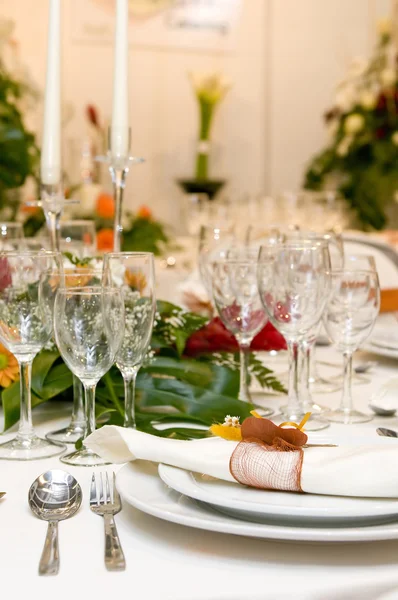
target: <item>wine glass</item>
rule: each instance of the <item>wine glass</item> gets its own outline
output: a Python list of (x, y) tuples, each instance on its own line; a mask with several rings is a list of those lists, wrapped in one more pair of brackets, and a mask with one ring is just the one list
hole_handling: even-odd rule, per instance
[[(96, 385), (101, 378), (112, 366), (123, 339), (124, 329), (124, 311), (123, 300), (118, 289), (101, 286), (72, 288), (60, 287), (57, 294), (55, 304), (55, 332), (56, 342), (63, 360), (69, 368), (80, 380), (84, 386), (86, 415), (84, 438), (88, 437), (95, 429), (95, 397)], [(85, 447), (83, 439), (83, 448), (62, 457), (61, 461), (67, 464), (78, 466), (99, 466), (107, 463), (92, 451)]]
[[(85, 417), (83, 391), (83, 387), (78, 377), (73, 374), (73, 399), (72, 414), (70, 422), (66, 427), (47, 433), (46, 438), (52, 441), (69, 444), (74, 444), (83, 437), (85, 429)], [(63, 275), (61, 279), (62, 287), (71, 288), (76, 288), (97, 285), (101, 285), (102, 277), (102, 269), (77, 268), (75, 269), (64, 269)]]
[(135, 409), (135, 383), (138, 372), (145, 358), (151, 339), (155, 312), (156, 308), (155, 290), (154, 258), (152, 253), (120, 252), (122, 253), (109, 253), (104, 255), (104, 285), (120, 290), (124, 304), (125, 322), (123, 342), (116, 356), (116, 364), (123, 376), (125, 392), (125, 408), (124, 427), (136, 428)]
[(200, 277), (209, 297), (212, 298), (212, 267), (215, 260), (226, 257), (228, 251), (236, 240), (233, 227), (223, 227), (216, 225), (202, 226), (200, 231), (199, 246), (199, 271)]
[[(257, 260), (243, 257), (235, 259), (231, 258), (218, 260), (213, 263), (213, 278), (212, 282), (213, 298), (219, 316), (225, 326), (237, 339), (240, 352), (240, 380), (239, 399), (246, 402), (252, 402), (248, 382), (249, 378), (248, 367), (251, 340), (263, 329), (268, 320), (258, 292), (257, 275)], [(268, 416), (274, 411), (265, 407), (263, 415)]]
[[(337, 390), (336, 386), (333, 382), (319, 376), (317, 368), (316, 357), (316, 349), (315, 344), (320, 332), (321, 326), (319, 322), (307, 335), (305, 339), (301, 342), (301, 350), (303, 354), (303, 377), (304, 401), (306, 409), (311, 412), (322, 412), (326, 409), (319, 405), (314, 403), (312, 399), (312, 390), (319, 393), (325, 393)], [(326, 243), (329, 251), (331, 266), (332, 270), (343, 268), (344, 262), (344, 248), (341, 236), (333, 232), (319, 233), (301, 230), (291, 234), (291, 238), (312, 241), (315, 243)]]
[(60, 221), (60, 250), (63, 252), (69, 252), (79, 258), (93, 257), (96, 252), (96, 235), (95, 222), (91, 220), (73, 220), (69, 221)]
[[(95, 241), (96, 241), (95, 225), (94, 221), (86, 220), (73, 220), (69, 221), (61, 221), (59, 234), (60, 248), (63, 253), (68, 252), (80, 260), (94, 256), (96, 249)], [(47, 434), (47, 439), (64, 443), (76, 443), (82, 436), (82, 427), (81, 418), (84, 413), (84, 396), (83, 387), (79, 379), (73, 373), (73, 408), (71, 421), (67, 427)], [(69, 280), (72, 281), (69, 270)], [(75, 280), (80, 282), (77, 284), (81, 287), (81, 281)], [(78, 269), (74, 272), (78, 274)], [(68, 287), (72, 287), (69, 283)]]
[[(361, 254), (350, 254), (348, 255), (344, 254), (344, 268), (351, 271), (362, 270), (366, 271), (369, 270), (377, 273), (375, 258), (371, 255)], [(368, 383), (368, 379), (362, 375), (357, 374), (353, 372), (352, 376), (353, 382), (359, 384)], [(331, 381), (338, 384), (343, 383), (344, 377), (343, 369), (340, 373), (331, 377)], [(333, 362), (327, 362), (326, 365), (336, 368), (341, 369), (341, 365)], [(340, 269), (343, 268), (341, 265)]]
[(364, 414), (354, 409), (352, 397), (352, 359), (353, 353), (367, 338), (371, 333), (380, 309), (380, 287), (377, 273), (372, 270), (344, 270), (333, 271), (332, 296), (326, 308), (324, 319), (325, 328), (339, 351), (343, 353), (344, 361), (344, 377), (342, 398), (340, 408), (334, 411), (327, 412), (326, 417), (331, 421), (345, 424), (362, 423), (372, 420), (373, 416)]
[[(261, 299), (272, 323), (286, 339), (289, 352), (289, 386), (288, 405), (285, 411), (288, 421), (300, 421), (304, 415), (300, 386), (299, 369), (300, 358), (299, 353), (300, 344), (320, 320), (330, 294), (331, 271), (329, 250), (326, 242), (298, 241), (292, 240), (280, 244), (261, 247), (258, 265), (258, 282)], [(323, 421), (312, 418), (306, 427), (309, 431), (324, 428), (328, 425)]]
[(0, 339), (6, 348), (15, 355), (20, 367), (20, 422), (17, 436), (10, 441), (0, 445), (0, 459), (29, 460), (54, 456), (63, 452), (65, 446), (40, 438), (34, 433), (31, 414), (31, 372), (33, 359), (49, 340), (53, 330), (53, 305), (62, 265), (62, 257), (56, 252), (14, 252), (0, 251)]
[(0, 250), (7, 251), (19, 250), (24, 239), (23, 227), (21, 223), (11, 222), (0, 222)]

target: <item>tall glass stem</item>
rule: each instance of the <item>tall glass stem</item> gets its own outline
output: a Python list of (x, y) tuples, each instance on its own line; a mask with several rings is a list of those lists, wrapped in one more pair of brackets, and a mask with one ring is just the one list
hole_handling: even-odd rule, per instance
[(128, 374), (123, 374), (125, 395), (125, 408), (124, 423), (124, 427), (132, 428), (136, 429), (135, 408), (135, 393), (136, 379), (139, 368), (138, 366), (130, 370)]
[(300, 384), (299, 367), (299, 344), (296, 342), (288, 342), (289, 360), (289, 378), (288, 401), (288, 406), (287, 411), (289, 414), (289, 420), (295, 420), (294, 417), (301, 415), (303, 411), (300, 402), (300, 392), (299, 388)]
[(240, 344), (240, 381), (239, 396), (239, 400), (247, 402), (251, 402), (251, 396), (249, 390), (249, 374), (248, 370), (249, 362), (250, 344)]
[(116, 168), (110, 165), (110, 170), (112, 178), (114, 193), (115, 207), (114, 230), (114, 252), (121, 252), (121, 239), (123, 230), (122, 221), (122, 216), (123, 196), (125, 185), (127, 169)]
[(85, 398), (86, 419), (85, 438), (95, 431), (96, 424), (95, 417), (95, 397), (96, 385), (88, 385), (84, 384)]
[(343, 390), (343, 394), (340, 409), (347, 413), (351, 412), (353, 407), (352, 394), (352, 352), (346, 352), (343, 354), (344, 360), (344, 371)]
[(81, 382), (77, 376), (73, 374), (73, 407), (71, 420), (69, 428), (75, 428), (80, 427), (84, 429), (85, 425), (84, 402), (83, 387)]
[(31, 408), (31, 379), (32, 359), (27, 361), (19, 359), (20, 379), (20, 420), (17, 439), (23, 442), (27, 442), (31, 441), (34, 435), (33, 430)]
[(310, 387), (311, 365), (312, 357), (314, 346), (314, 342), (308, 341), (301, 343), (300, 348), (301, 362), (302, 364), (300, 368), (301, 374), (301, 382), (302, 398), (303, 404), (308, 406), (312, 405), (312, 395)]
[(60, 251), (60, 225), (59, 227), (61, 213), (50, 211), (45, 210), (45, 216), (48, 229), (50, 237), (51, 249), (53, 251)]

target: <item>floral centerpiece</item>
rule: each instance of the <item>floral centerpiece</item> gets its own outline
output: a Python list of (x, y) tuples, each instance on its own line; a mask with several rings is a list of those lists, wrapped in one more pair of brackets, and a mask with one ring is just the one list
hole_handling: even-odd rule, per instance
[(306, 188), (317, 190), (330, 186), (337, 187), (356, 213), (364, 228), (382, 229), (387, 223), (388, 206), (398, 200), (398, 21), (394, 26), (392, 20), (386, 19), (379, 22), (377, 42), (373, 54), (369, 60), (355, 60), (352, 64), (347, 76), (338, 86), (334, 104), (324, 117), (330, 140), (326, 148), (312, 160), (306, 173), (304, 184)]
[(209, 178), (209, 163), (210, 141), (211, 129), (217, 107), (225, 97), (232, 84), (223, 76), (215, 71), (210, 73), (190, 73), (190, 78), (198, 104), (199, 112), (199, 130), (195, 174), (194, 179), (179, 180), (179, 182), (183, 189), (189, 193), (205, 192), (212, 199), (224, 184), (224, 181), (218, 180), (213, 180)]

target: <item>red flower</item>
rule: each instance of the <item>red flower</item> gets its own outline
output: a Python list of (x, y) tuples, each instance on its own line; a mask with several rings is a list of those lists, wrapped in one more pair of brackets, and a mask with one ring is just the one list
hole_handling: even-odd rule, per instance
[(4, 291), (7, 287), (11, 285), (12, 281), (11, 270), (7, 258), (0, 258), (0, 292)]
[[(185, 352), (187, 355), (194, 356), (200, 354), (212, 352), (234, 352), (238, 351), (238, 344), (235, 338), (225, 327), (220, 319), (216, 317), (200, 330), (191, 335), (186, 345)], [(275, 329), (271, 323), (268, 323), (263, 329), (253, 340), (251, 347), (252, 350), (259, 350), (266, 351), (286, 349), (286, 342), (282, 335)]]

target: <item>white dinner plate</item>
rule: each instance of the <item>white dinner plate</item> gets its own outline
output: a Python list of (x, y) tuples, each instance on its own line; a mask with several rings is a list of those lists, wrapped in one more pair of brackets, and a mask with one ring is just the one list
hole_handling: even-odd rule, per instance
[(305, 526), (309, 527), (330, 525), (337, 526), (365, 525), (389, 522), (398, 519), (398, 500), (342, 497), (309, 494), (291, 493), (251, 488), (162, 464), (159, 468), (159, 475), (166, 484), (178, 492), (211, 505), (221, 511), (235, 517), (257, 522), (268, 522)]
[(328, 527), (318, 528), (283, 526), (245, 522), (222, 514), (213, 510), (207, 505), (187, 497), (167, 487), (158, 476), (157, 465), (142, 461), (135, 461), (124, 466), (117, 474), (117, 487), (124, 501), (146, 513), (164, 520), (191, 527), (210, 531), (273, 540), (297, 542), (325, 543), (378, 541), (394, 539), (398, 539), (398, 523), (364, 527), (336, 528)]
[(389, 358), (398, 359), (398, 350), (396, 350), (375, 344), (372, 343), (372, 340), (370, 340), (360, 347), (361, 350)]

